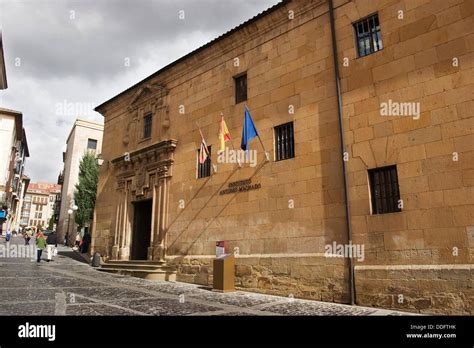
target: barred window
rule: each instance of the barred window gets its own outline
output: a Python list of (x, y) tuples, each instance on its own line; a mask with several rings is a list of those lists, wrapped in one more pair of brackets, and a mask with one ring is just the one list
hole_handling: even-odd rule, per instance
[(285, 124), (275, 127), (275, 147), (276, 161), (284, 160), (295, 157), (294, 142), (294, 132), (293, 121)]
[(372, 214), (380, 214), (396, 212), (400, 212), (399, 202), (400, 198), (397, 172), (396, 165), (371, 169), (369, 171), (369, 177), (372, 207)]
[(239, 103), (247, 100), (247, 74), (245, 73), (234, 77), (235, 87), (235, 103), (237, 104)]
[(379, 21), (378, 14), (374, 14), (353, 24), (355, 30), (357, 42), (358, 53), (359, 57), (363, 57), (378, 51), (383, 48)]
[(211, 146), (207, 146), (209, 155), (206, 159), (204, 163), (201, 164), (199, 160), (200, 156), (200, 149), (197, 150), (198, 166), (198, 178), (210, 177), (211, 173)]
[(144, 117), (144, 127), (143, 138), (147, 138), (151, 137), (152, 129), (152, 113), (148, 114)]

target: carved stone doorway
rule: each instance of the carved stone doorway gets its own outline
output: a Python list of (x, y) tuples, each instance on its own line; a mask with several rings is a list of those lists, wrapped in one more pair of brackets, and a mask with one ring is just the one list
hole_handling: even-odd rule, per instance
[(147, 260), (148, 256), (148, 248), (150, 245), (150, 241), (152, 230), (152, 210), (153, 204), (152, 200), (144, 200), (146, 201), (135, 202), (133, 203), (134, 211), (134, 219), (132, 235), (130, 260)]

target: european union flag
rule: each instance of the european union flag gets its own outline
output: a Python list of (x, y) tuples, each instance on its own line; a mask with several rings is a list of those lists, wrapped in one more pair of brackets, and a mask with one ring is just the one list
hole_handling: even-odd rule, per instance
[(241, 144), (241, 149), (245, 151), (248, 149), (248, 144), (250, 140), (258, 136), (259, 136), (249, 111), (246, 104), (245, 104), (244, 121)]

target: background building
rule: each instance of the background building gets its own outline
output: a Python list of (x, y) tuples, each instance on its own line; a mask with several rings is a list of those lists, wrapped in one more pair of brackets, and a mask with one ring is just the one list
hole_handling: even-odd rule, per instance
[(51, 218), (54, 217), (54, 209), (57, 195), (61, 193), (61, 186), (57, 184), (45, 183), (30, 183), (27, 190), (24, 200), (22, 210), (20, 224), (21, 227), (30, 226), (37, 226), (41, 225), (44, 229), (48, 228)]
[(21, 225), (21, 221), (23, 214), (23, 208), (27, 191), (29, 186), (30, 180), (29, 176), (23, 175), (22, 174), (21, 183), (21, 191), (19, 197), (18, 205), (17, 206), (15, 215), (10, 227), (12, 231), (22, 232), (21, 231), (21, 230), (23, 226)]
[(6, 206), (8, 210), (8, 216), (2, 228), (16, 229), (15, 222), (21, 210), (20, 201), (26, 182), (22, 180), (26, 156), (29, 157), (29, 153), (26, 135), (23, 125), (23, 116), (21, 112), (4, 108), (0, 108), (0, 201), (0, 205)]
[[(124, 268), (129, 260), (163, 260), (177, 267), (177, 280), (212, 285), (212, 265), (216, 242), (226, 240), (228, 251), (236, 254), (236, 286), (262, 292), (331, 301), (409, 310), (416, 312), (474, 314), (472, 272), (474, 260), (473, 143), (474, 1), (390, 1), (340, 0), (332, 10), (328, 1), (284, 1), (164, 68), (96, 108), (105, 118), (105, 131), (92, 248), (111, 260), (121, 260)], [(218, 131), (221, 111), (237, 148), (241, 137), (245, 102), (249, 109), (271, 161), (265, 163), (262, 148), (256, 138), (249, 147), (258, 150), (258, 166), (217, 163)], [(202, 165), (197, 162), (201, 140), (198, 123), (209, 146), (212, 160)], [(348, 258), (347, 246), (358, 246), (360, 253)]]
[[(101, 154), (103, 130), (103, 125), (89, 121), (79, 119), (75, 121), (67, 140), (67, 148), (63, 155), (64, 167), (58, 178), (58, 183), (62, 184), (60, 204), (59, 215), (59, 220), (57, 229), (58, 233), (58, 238), (62, 239), (69, 229), (73, 231), (75, 227), (74, 222), (68, 220), (68, 210), (74, 197), (75, 186), (78, 182), (79, 168), (80, 161), (86, 151), (92, 152), (97, 155)], [(68, 226), (69, 222), (72, 224)]]

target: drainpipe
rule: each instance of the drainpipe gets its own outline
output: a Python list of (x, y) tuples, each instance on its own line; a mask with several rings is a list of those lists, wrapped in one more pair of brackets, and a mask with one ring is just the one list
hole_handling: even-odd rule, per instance
[[(342, 108), (342, 96), (340, 82), (340, 78), (338, 60), (337, 44), (334, 20), (334, 15), (333, 0), (328, 0), (331, 31), (335, 77), (337, 97), (337, 106), (339, 121), (340, 145), (341, 146), (342, 158), (344, 158), (344, 153), (346, 148), (344, 138), (344, 132)], [(351, 218), (349, 202), (349, 193), (346, 162), (344, 159), (342, 163), (344, 186), (344, 193), (346, 217), (347, 229), (347, 236), (349, 244), (352, 245), (352, 237)], [(354, 305), (356, 301), (355, 284), (354, 268), (352, 256), (349, 256), (349, 279), (350, 301), (351, 305)]]

